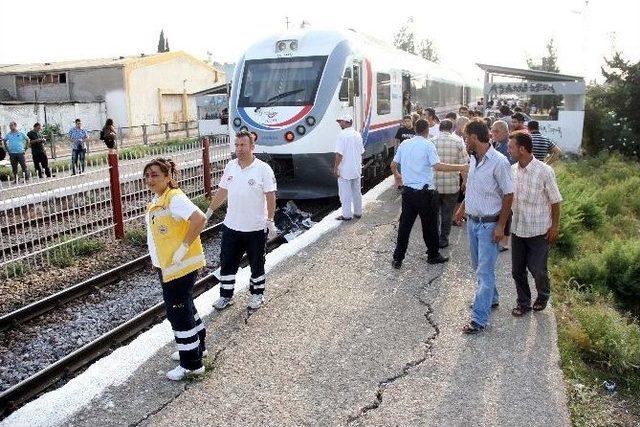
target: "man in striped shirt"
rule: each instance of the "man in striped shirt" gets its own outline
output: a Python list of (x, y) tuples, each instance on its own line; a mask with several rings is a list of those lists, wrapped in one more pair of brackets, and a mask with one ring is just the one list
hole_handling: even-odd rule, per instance
[[(513, 205), (512, 240), (512, 275), (515, 281), (518, 298), (517, 305), (512, 311), (513, 315), (519, 317), (533, 309), (539, 311), (546, 307), (550, 293), (550, 284), (547, 267), (549, 246), (557, 240), (560, 209), (559, 205), (562, 200), (552, 167), (534, 158), (532, 152), (533, 144), (531, 136), (523, 132), (513, 132), (509, 138), (509, 149), (512, 157), (518, 161), (512, 166), (515, 190)], [(531, 308), (531, 294), (527, 277), (527, 268), (533, 276), (537, 291), (537, 298)]]
[(558, 160), (562, 153), (561, 149), (549, 139), (541, 134), (539, 130), (539, 123), (536, 121), (528, 121), (527, 127), (531, 135), (533, 144), (532, 153), (535, 158), (540, 161), (551, 164)]
[(488, 125), (481, 119), (474, 119), (465, 127), (467, 150), (472, 153), (468, 174), (465, 200), (456, 213), (456, 220), (461, 221), (466, 213), (471, 263), (477, 278), (477, 283), (471, 321), (463, 327), (463, 332), (469, 334), (480, 332), (485, 328), (489, 320), (491, 308), (498, 305), (499, 297), (496, 282), (495, 267), (498, 255), (498, 243), (504, 236), (505, 226), (510, 213), (513, 196), (513, 179), (510, 165), (506, 157), (491, 146)]

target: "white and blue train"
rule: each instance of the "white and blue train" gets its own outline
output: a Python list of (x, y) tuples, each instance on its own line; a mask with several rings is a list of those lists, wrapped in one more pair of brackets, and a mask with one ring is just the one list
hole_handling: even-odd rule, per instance
[(255, 155), (271, 165), (278, 179), (278, 198), (297, 199), (319, 198), (337, 195), (337, 186), (333, 171), (335, 140), (340, 129), (334, 118), (346, 109), (353, 115), (355, 128), (361, 132), (365, 146), (363, 173), (367, 176), (380, 173), (388, 167), (396, 149), (394, 136), (401, 123), (407, 99), (414, 105), (434, 107), (437, 112), (456, 111), (459, 106), (474, 101), (480, 90), (475, 83), (466, 82), (455, 72), (352, 31), (299, 30), (268, 38), (251, 46), (237, 63), (231, 87), (229, 127), (231, 135), (245, 129), (253, 133), (256, 141)]

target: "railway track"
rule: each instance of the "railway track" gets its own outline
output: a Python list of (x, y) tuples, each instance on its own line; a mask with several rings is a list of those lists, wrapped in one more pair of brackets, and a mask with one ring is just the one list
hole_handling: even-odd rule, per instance
[[(155, 305), (65, 356), (48, 366), (0, 393), (0, 419), (5, 417), (25, 403), (58, 383), (71, 377), (77, 372), (155, 324), (163, 320), (165, 316), (164, 302)], [(0, 331), (14, 328), (27, 321), (59, 308), (72, 301), (106, 286), (117, 282), (122, 278), (144, 267), (148, 262), (148, 255), (139, 258), (72, 287), (0, 317)], [(194, 288), (194, 297), (199, 295), (220, 283), (212, 272), (198, 280)], [(337, 206), (333, 203), (323, 203), (312, 217), (315, 222), (329, 213)], [(268, 242), (268, 252), (285, 242), (281, 236)], [(223, 223), (218, 223), (202, 232), (209, 236), (219, 230)], [(245, 256), (242, 261), (243, 267), (248, 264)]]

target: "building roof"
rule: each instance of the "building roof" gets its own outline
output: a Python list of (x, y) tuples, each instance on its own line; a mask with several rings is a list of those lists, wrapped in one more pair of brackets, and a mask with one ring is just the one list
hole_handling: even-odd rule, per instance
[(190, 94), (196, 96), (209, 95), (219, 95), (230, 94), (231, 86), (231, 82), (226, 82), (203, 90), (198, 92)]
[(517, 77), (531, 80), (546, 81), (584, 81), (584, 77), (579, 76), (575, 76), (544, 71), (515, 68), (477, 63), (477, 66), (487, 73), (509, 77)]
[(74, 60), (68, 61), (27, 64), (18, 64), (0, 65), (0, 75), (60, 72), (71, 70), (122, 67), (128, 65), (142, 66), (151, 65), (160, 61), (172, 59), (176, 57), (186, 57), (193, 61), (199, 62), (204, 66), (206, 66), (219, 73), (223, 72), (203, 61), (202, 61), (183, 51), (170, 52), (150, 54), (143, 54), (136, 56), (124, 56), (108, 58)]

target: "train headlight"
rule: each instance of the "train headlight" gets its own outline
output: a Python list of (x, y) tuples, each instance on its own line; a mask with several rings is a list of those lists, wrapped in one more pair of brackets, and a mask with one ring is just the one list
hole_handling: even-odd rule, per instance
[(308, 116), (305, 120), (308, 126), (314, 126), (316, 122), (316, 121), (315, 117), (311, 116)]
[(294, 40), (290, 42), (290, 49), (293, 51), (297, 50), (298, 46), (298, 42), (295, 40)]
[(276, 51), (279, 52), (283, 52), (287, 47), (287, 43), (284, 41), (279, 41), (276, 46)]
[(293, 132), (289, 131), (285, 133), (284, 137), (287, 142), (293, 142), (295, 138), (295, 136)]
[(241, 124), (242, 123), (240, 118), (238, 117), (236, 117), (233, 121), (233, 123), (235, 127), (239, 127)]
[(296, 132), (300, 135), (302, 136), (303, 135), (306, 133), (306, 128), (302, 125), (300, 125), (296, 127)]

